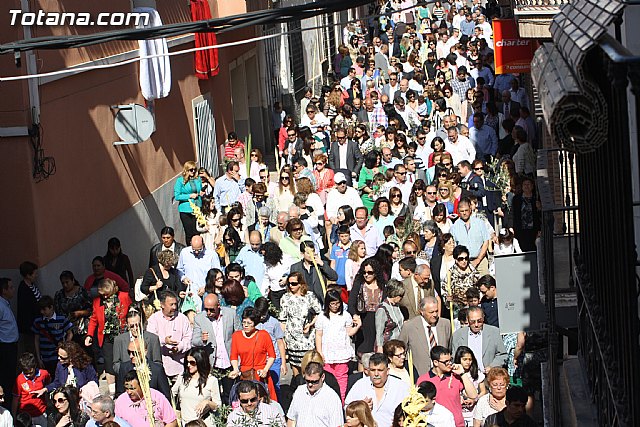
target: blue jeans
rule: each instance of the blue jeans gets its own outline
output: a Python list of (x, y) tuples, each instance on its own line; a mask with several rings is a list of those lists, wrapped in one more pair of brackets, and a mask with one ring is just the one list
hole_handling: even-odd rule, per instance
[(280, 378), (281, 372), (282, 360), (281, 358), (277, 358), (274, 362), (270, 369), (271, 376), (273, 381), (275, 390), (279, 400), (280, 400)]

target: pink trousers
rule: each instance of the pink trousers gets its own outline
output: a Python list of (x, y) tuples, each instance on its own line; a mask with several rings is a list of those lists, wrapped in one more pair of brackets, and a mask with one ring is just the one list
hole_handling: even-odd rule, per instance
[(348, 382), (348, 363), (326, 363), (324, 366), (325, 371), (332, 373), (335, 377), (338, 383), (340, 390), (340, 395), (343, 405), (345, 398), (346, 394), (346, 390)]

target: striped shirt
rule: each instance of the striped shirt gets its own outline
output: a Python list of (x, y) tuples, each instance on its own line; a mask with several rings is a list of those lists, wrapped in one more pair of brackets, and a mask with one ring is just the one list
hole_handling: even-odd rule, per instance
[(41, 316), (35, 319), (31, 329), (33, 333), (39, 336), (40, 352), (43, 361), (56, 361), (58, 357), (57, 352), (57, 344), (64, 340), (65, 335), (73, 326), (71, 322), (64, 316), (58, 315), (54, 313), (52, 317), (48, 319)]
[(227, 141), (224, 146), (224, 157), (230, 159), (235, 159), (234, 149), (238, 148), (242, 148), (244, 150), (245, 147), (243, 143), (239, 141), (237, 141), (235, 145), (232, 146), (228, 141)]

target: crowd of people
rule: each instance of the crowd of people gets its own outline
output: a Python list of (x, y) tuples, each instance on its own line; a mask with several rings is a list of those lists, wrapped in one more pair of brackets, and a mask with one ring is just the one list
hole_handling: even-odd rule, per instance
[[(520, 373), (526, 336), (523, 332), (501, 331), (494, 256), (535, 250), (541, 224), (534, 181), (538, 137), (520, 75), (494, 75), (490, 3), (381, 1), (371, 12), (378, 17), (346, 26), (331, 72), (317, 97), (311, 88), (306, 89), (297, 114), (275, 105), (273, 119), (278, 156), (275, 173), (268, 168), (259, 149), (248, 150), (233, 131), (224, 144), (225, 173), (217, 178), (193, 161), (186, 162), (173, 190), (187, 245), (178, 242), (170, 225), (160, 230), (161, 240), (150, 248), (147, 268), (138, 280), (118, 238), (108, 240), (106, 254), (92, 259), (92, 274), (81, 284), (69, 270), (60, 274), (60, 289), (52, 296), (40, 293), (37, 264), (21, 263), (18, 288), (8, 278), (0, 278), (0, 350), (5, 358), (0, 368), (0, 426), (99, 427), (189, 426), (214, 427), (226, 422), (230, 426), (402, 426), (411, 415), (401, 405), (412, 391), (424, 399), (420, 413), (430, 426), (532, 426), (533, 390), (522, 386)], [(15, 316), (9, 305), (17, 290), (18, 310)]]

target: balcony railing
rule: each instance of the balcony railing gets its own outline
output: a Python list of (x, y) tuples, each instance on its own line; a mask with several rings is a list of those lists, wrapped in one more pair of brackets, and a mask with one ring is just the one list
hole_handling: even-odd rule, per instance
[(547, 10), (556, 13), (561, 6), (569, 3), (569, 0), (513, 0), (514, 8), (516, 13), (520, 11), (538, 11), (543, 12)]

